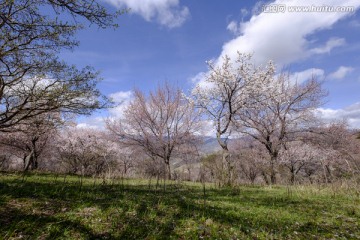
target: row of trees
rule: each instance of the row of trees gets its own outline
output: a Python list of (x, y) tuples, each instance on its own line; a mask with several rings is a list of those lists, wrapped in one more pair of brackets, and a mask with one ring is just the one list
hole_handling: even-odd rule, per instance
[[(187, 179), (215, 181), (222, 185), (230, 185), (240, 181), (261, 181), (271, 184), (277, 183), (278, 179), (286, 179), (292, 183), (307, 179), (311, 182), (315, 180), (328, 182), (337, 177), (353, 175), (358, 172), (357, 141), (344, 123), (325, 125), (321, 128), (315, 113), (316, 108), (320, 106), (326, 93), (321, 88), (321, 83), (313, 78), (303, 83), (298, 83), (285, 74), (276, 74), (274, 65), (271, 61), (265, 67), (257, 67), (251, 63), (251, 55), (239, 53), (237, 61), (225, 57), (222, 63), (209, 63), (209, 73), (188, 97), (181, 91), (166, 84), (147, 95), (135, 89), (131, 103), (126, 108), (121, 118), (116, 119), (110, 118), (106, 121), (106, 131), (70, 129), (64, 126), (66, 118), (58, 111), (46, 111), (14, 123), (16, 132), (7, 133), (3, 131), (0, 135), (1, 165), (4, 169), (11, 160), (22, 159), (22, 169), (27, 170), (38, 168), (75, 174), (103, 176), (116, 174), (120, 175), (141, 174), (142, 176), (174, 178), (182, 177)], [(203, 135), (210, 130), (215, 130), (217, 141), (222, 150), (220, 154), (216, 153), (207, 157), (201, 150)], [(83, 99), (76, 100), (80, 105)]]
[[(1, 135), (1, 152), (0, 165), (2, 170), (11, 169), (36, 169), (61, 173), (108, 178), (119, 177), (154, 177), (158, 179), (169, 177), (169, 164), (161, 157), (152, 156), (145, 148), (135, 145), (130, 146), (108, 131), (102, 131), (91, 129), (81, 129), (73, 127), (56, 132), (53, 131), (40, 136), (38, 141), (34, 142), (25, 132), (16, 132), (16, 139), (14, 133)], [(341, 179), (349, 179), (359, 174), (360, 165), (359, 140), (355, 138), (353, 132), (348, 129), (345, 123), (341, 122), (317, 128), (315, 132), (305, 133), (295, 141), (289, 142), (286, 149), (282, 148), (278, 155), (277, 162), (273, 163), (265, 146), (251, 138), (230, 139), (229, 146), (229, 158), (232, 163), (232, 184), (243, 183), (262, 183), (271, 184), (272, 175), (275, 170), (275, 177), (279, 183), (326, 183)], [(188, 145), (176, 146), (171, 155), (171, 177), (175, 179), (214, 182), (221, 186), (228, 183), (228, 171), (226, 163), (224, 164), (221, 152), (214, 152), (206, 155), (201, 148), (201, 137), (196, 145)], [(31, 152), (35, 152), (36, 162), (34, 167), (27, 156), (31, 156)]]

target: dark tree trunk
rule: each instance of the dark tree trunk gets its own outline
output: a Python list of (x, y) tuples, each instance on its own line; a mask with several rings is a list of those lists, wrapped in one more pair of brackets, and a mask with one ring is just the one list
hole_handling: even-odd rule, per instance
[(38, 154), (36, 150), (36, 144), (39, 138), (40, 137), (36, 136), (32, 138), (31, 143), (31, 147), (28, 147), (31, 149), (30, 153), (26, 156), (24, 156), (24, 171), (28, 171), (29, 169), (34, 170), (38, 168)]
[(256, 170), (254, 170), (250, 169), (249, 177), (252, 184), (254, 184), (257, 176)]
[(167, 172), (167, 179), (170, 180), (172, 179), (171, 171), (171, 167), (169, 161), (166, 162)]
[(270, 178), (271, 184), (276, 184), (277, 182), (276, 176), (277, 172), (276, 169), (276, 165), (277, 161), (278, 153), (276, 150), (272, 150), (270, 153)]
[(124, 163), (124, 174), (126, 177), (128, 169), (127, 163)]
[(292, 169), (291, 174), (291, 178), (290, 179), (291, 185), (294, 185), (295, 181), (295, 173)]
[(271, 184), (276, 184), (277, 181), (276, 176), (275, 164), (276, 158), (273, 156), (271, 156), (270, 169), (270, 178)]
[(261, 174), (266, 184), (269, 185), (270, 183), (270, 181), (269, 181), (265, 171), (261, 171), (263, 172)]

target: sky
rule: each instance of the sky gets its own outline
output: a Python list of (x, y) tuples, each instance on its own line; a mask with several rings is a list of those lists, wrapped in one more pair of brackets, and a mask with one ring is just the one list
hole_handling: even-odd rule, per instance
[(103, 119), (109, 116), (119, 117), (131, 98), (134, 87), (147, 93), (166, 81), (188, 93), (201, 80), (208, 70), (206, 61), (211, 60), (220, 63), (223, 56), (227, 55), (234, 58), (238, 52), (252, 53), (254, 62), (259, 66), (270, 60), (274, 60), (278, 72), (289, 71), (292, 77), (299, 82), (304, 81), (313, 76), (324, 82), (323, 86), (329, 93), (323, 106), (317, 111), (326, 121), (347, 119), (351, 127), (360, 128), (360, 0), (316, 0), (309, 2), (298, 0), (257, 1), (253, 0), (240, 1), (236, 0), (221, 1), (217, 0), (144, 0), (140, 1), (130, 0), (100, 0), (110, 10), (130, 8), (130, 12), (121, 16), (116, 20), (120, 27), (116, 29), (100, 29), (95, 26), (87, 26), (77, 34), (76, 38), (80, 41), (80, 46), (74, 50), (61, 52), (60, 57), (66, 61), (81, 67), (89, 65), (100, 71), (103, 81), (98, 85), (101, 92), (121, 105), (115, 108), (98, 112), (88, 117), (79, 117), (77, 126), (100, 128), (103, 124)]

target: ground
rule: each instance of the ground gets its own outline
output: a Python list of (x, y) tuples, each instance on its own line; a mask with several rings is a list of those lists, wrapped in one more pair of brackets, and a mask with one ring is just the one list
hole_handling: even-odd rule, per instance
[(163, 185), (157, 188), (153, 182), (149, 185), (149, 180), (120, 179), (104, 183), (101, 179), (87, 178), (81, 179), (77, 176), (70, 176), (47, 174), (31, 174), (24, 177), (20, 174), (0, 173), (0, 239), (360, 239), (360, 197), (357, 189), (347, 189), (343, 186), (330, 185), (326, 186), (239, 186), (235, 188), (218, 189), (210, 184), (205, 185), (205, 194), (203, 185), (197, 183), (177, 182), (167, 182), (165, 190)]

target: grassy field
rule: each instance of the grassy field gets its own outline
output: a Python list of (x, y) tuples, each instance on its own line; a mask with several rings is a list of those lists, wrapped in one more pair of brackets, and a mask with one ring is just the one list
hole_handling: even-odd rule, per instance
[(216, 189), (207, 184), (205, 195), (201, 184), (167, 182), (166, 189), (155, 189), (155, 185), (150, 186), (146, 180), (127, 180), (104, 184), (91, 178), (85, 178), (80, 186), (80, 178), (73, 176), (59, 176), (44, 174), (32, 174), (23, 179), (21, 175), (0, 173), (0, 239), (7, 239), (360, 239), (360, 198), (358, 194), (344, 189), (335, 190), (331, 187), (324, 188), (307, 186), (287, 187), (241, 186), (236, 189)]

